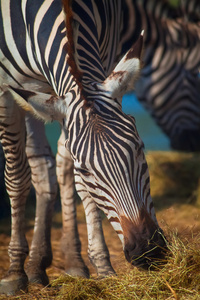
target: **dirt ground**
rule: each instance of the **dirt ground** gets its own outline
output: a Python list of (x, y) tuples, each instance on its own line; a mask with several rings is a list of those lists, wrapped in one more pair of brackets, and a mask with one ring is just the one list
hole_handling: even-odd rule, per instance
[[(158, 211), (157, 214), (158, 222), (166, 234), (170, 231), (175, 231), (182, 237), (189, 239), (200, 233), (200, 209), (191, 205), (183, 204), (185, 205), (179, 205), (175, 204), (169, 208)], [(52, 238), (53, 260), (51, 267), (47, 270), (50, 280), (54, 279), (64, 272), (62, 254), (60, 250), (61, 226), (61, 213), (55, 213), (52, 231)], [(110, 253), (112, 265), (116, 271), (123, 268), (125, 260), (120, 241), (117, 235), (112, 228), (107, 219), (103, 219), (103, 225), (105, 237)], [(0, 220), (0, 277), (2, 278), (9, 266), (8, 247), (10, 239), (10, 227), (8, 219)], [(91, 265), (87, 256), (87, 235), (86, 226), (84, 220), (82, 205), (78, 204), (78, 211), (79, 223), (78, 225), (80, 237), (82, 245), (82, 254), (85, 261), (90, 270), (91, 275), (96, 275), (95, 270), (92, 265)], [(28, 225), (28, 229), (26, 235), (30, 246), (33, 233), (33, 220)]]

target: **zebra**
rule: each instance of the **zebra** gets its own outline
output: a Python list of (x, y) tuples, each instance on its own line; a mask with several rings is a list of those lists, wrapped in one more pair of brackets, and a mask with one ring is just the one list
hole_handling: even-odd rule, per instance
[[(30, 262), (28, 265), (28, 270), (27, 272), (29, 276), (29, 280), (31, 281), (36, 279), (38, 282), (46, 285), (47, 281), (47, 277), (45, 271), (46, 267), (50, 264), (51, 260), (51, 253), (49, 245), (49, 241), (44, 240), (40, 243), (36, 238), (36, 242), (37, 241), (34, 246), (34, 242), (30, 253), (31, 259), (30, 257)], [(30, 61), (33, 64), (34, 68), (30, 65), (28, 59), (25, 61), (30, 69), (29, 70), (26, 75), (25, 78), (23, 77), (24, 73), (23, 71), (18, 69), (11, 73), (7, 69), (5, 73), (2, 74), (6, 75), (8, 80), (11, 80), (12, 84), (14, 80), (14, 85), (16, 84), (14, 75), (12, 74), (15, 74), (16, 78), (20, 78), (19, 82), (24, 82), (22, 81), (25, 80), (25, 85), (29, 85), (30, 83), (26, 76), (29, 78), (29, 76), (30, 76), (31, 82), (36, 81), (32, 84), (34, 84), (38, 85), (37, 89), (51, 93), (51, 89), (44, 78), (44, 73), (42, 77), (41, 75), (37, 76), (38, 70), (35, 64), (38, 60), (31, 59), (30, 55)], [(59, 22), (57, 24), (55, 21), (55, 26), (58, 26), (59, 34), (60, 35), (58, 35), (62, 45), (64, 44), (63, 48), (64, 47), (66, 43), (63, 43), (65, 36), (60, 30), (65, 30), (64, 29), (63, 24), (63, 20), (61, 14), (61, 6), (59, 0), (55, 5), (55, 7), (57, 3), (57, 6), (55, 10), (54, 10), (57, 14), (58, 12), (58, 18), (55, 20)], [(24, 275), (22, 271), (22, 275), (20, 274), (21, 278), (20, 279), (15, 281), (11, 279), (13, 293), (22, 287), (26, 287), (26, 285), (27, 279), (25, 273)], [(34, 257), (38, 258), (37, 252), (33, 250), (37, 250), (37, 248), (36, 248), (38, 244), (43, 245), (43, 254), (42, 252), (41, 254), (42, 250), (41, 248), (40, 255), (40, 261), (34, 261), (35, 259)], [(6, 286), (6, 280), (2, 282), (3, 287), (1, 291), (6, 291), (7, 289), (9, 294), (11, 288), (11, 284), (8, 284), (8, 289)], [(71, 84), (70, 80), (72, 81), (71, 75), (67, 76), (68, 74), (69, 73), (65, 74), (66, 78), (65, 83), (64, 81), (65, 86), (63, 87), (68, 88), (70, 87), (66, 87), (66, 83), (70, 85)], [(1, 123), (2, 127), (4, 127), (3, 120), (4, 117), (5, 116), (6, 120), (8, 119), (8, 115), (4, 115), (3, 114), (3, 109), (1, 106), (1, 119), (2, 117)], [(49, 229), (48, 228), (49, 224), (45, 224), (45, 222), (44, 222), (42, 230), (42, 232), (46, 233)], [(11, 95), (7, 94), (7, 92), (6, 92), (2, 94), (2, 96), (1, 101), (4, 102), (4, 97), (7, 98), (7, 97), (11, 98)], [(14, 7), (15, 14), (18, 10), (19, 14), (21, 14), (21, 11), (19, 11), (19, 3), (12, 3), (12, 6), (16, 4), (16, 11)], [(8, 145), (8, 144), (5, 145), (7, 146), (6, 153), (7, 157), (10, 150), (8, 148), (12, 148), (12, 144)], [(22, 253), (25, 258), (26, 254), (26, 252), (24, 255), (24, 253), (27, 247), (26, 242), (25, 240), (24, 246), (25, 250), (22, 248)], [(2, 11), (9, 13), (9, 3), (7, 3), (8, 4), (7, 8), (4, 10), (2, 7)], [(25, 191), (24, 200), (26, 197), (26, 195), (29, 188), (28, 186), (25, 186)], [(98, 219), (97, 212), (95, 215), (94, 212), (93, 213), (94, 219)], [(98, 227), (94, 229), (97, 237), (97, 229), (99, 230), (102, 228)], [(4, 143), (5, 138), (5, 133), (4, 131), (2, 135), (4, 138), (2, 138), (2, 139)], [(104, 253), (104, 262), (107, 258), (107, 253)], [(82, 267), (83, 271), (82, 272), (86, 273), (87, 271)], [(44, 238), (46, 234), (41, 234), (42, 238)], [(31, 55), (35, 52), (33, 53), (32, 50), (28, 53)], [(2, 69), (4, 70), (5, 65), (1, 65)], [(25, 158), (22, 155), (22, 161), (24, 160), (26, 162)], [(10, 196), (11, 199), (13, 196), (9, 190)], [(16, 109), (16, 114), (19, 109), (20, 110), (17, 106)], [(103, 259), (102, 254), (100, 258), (102, 262)], [(36, 74), (33, 74), (32, 70), (33, 69), (34, 73), (36, 69)], [(25, 133), (21, 130), (20, 134), (24, 134)], [(3, 38), (4, 36), (3, 31), (1, 37)], [(3, 78), (3, 82), (6, 82), (5, 78)], [(93, 203), (93, 211), (94, 211), (95, 208)], [(29, 36), (26, 41), (29, 42)], [(79, 248), (79, 242), (76, 246)], [(71, 255), (71, 259), (75, 262)], [(42, 2), (37, 2), (42, 5)], [(24, 128), (21, 123), (21, 128)], [(3, 46), (4, 42), (6, 44), (4, 40), (2, 44)], [(80, 268), (80, 261), (79, 263), (79, 270)], [(7, 4), (6, 3), (2, 3), (2, 5), (5, 4)], [(7, 172), (5, 176), (8, 176)], [(12, 198), (11, 200), (11, 206), (12, 204)], [(50, 216), (48, 213), (48, 217), (50, 218)], [(45, 216), (43, 216), (43, 217), (45, 221)], [(19, 222), (22, 222), (21, 218)], [(46, 249), (48, 249), (48, 252), (46, 252)], [(7, 21), (10, 20), (8, 17)], [(60, 20), (61, 24), (61, 26), (59, 23)], [(103, 251), (102, 247), (100, 250)], [(4, 60), (1, 60), (1, 64), (2, 62)], [(12, 68), (12, 63), (11, 65), (11, 70)], [(39, 76), (39, 81), (38, 83), (38, 78)], [(61, 91), (59, 91), (63, 93), (65, 92)], [(25, 2), (22, 4), (25, 5)], [(11, 271), (9, 270), (10, 274), (12, 270)], [(59, 26), (62, 28), (60, 29), (59, 27)], [(25, 59), (27, 58), (25, 55)], [(22, 66), (24, 65), (22, 62)], [(94, 250), (93, 248), (93, 252), (94, 254)], [(69, 274), (69, 270), (67, 270), (68, 272)], [(24, 140), (23, 136), (22, 139)], [(37, 230), (40, 231), (41, 233), (41, 230)], [(90, 208), (90, 206), (87, 207)], [(22, 268), (21, 265), (20, 268)], [(47, 1), (46, 4), (47, 6)], [(52, 84), (53, 86), (53, 81)], [(18, 82), (17, 85), (18, 87)], [(30, 140), (29, 138), (28, 141)], [(52, 156), (51, 159), (52, 161)], [(11, 249), (11, 244), (10, 247)]]
[(158, 20), (154, 20), (149, 18), (148, 22), (150, 29), (150, 34), (154, 31), (154, 37), (149, 38), (149, 34), (144, 35), (143, 67), (141, 71), (141, 75), (136, 85), (136, 95), (138, 99), (169, 138), (173, 149), (185, 151), (200, 151), (200, 79), (199, 75), (200, 63), (200, 26), (199, 1), (182, 1), (181, 14), (173, 20), (166, 20), (165, 22)]
[[(27, 277), (24, 271), (23, 266), (28, 250), (24, 234), (23, 219), (24, 205), (30, 184), (30, 173), (24, 150), (25, 146), (24, 111), (21, 106), (26, 110), (37, 111), (37, 115), (50, 121), (57, 118), (68, 132), (65, 134), (66, 144), (74, 161), (76, 187), (82, 199), (89, 197), (104, 211), (122, 241), (126, 258), (137, 266), (149, 267), (151, 257), (157, 257), (162, 256), (162, 251), (165, 246), (165, 241), (156, 219), (149, 189), (149, 179), (148, 170), (143, 151), (143, 144), (138, 135), (134, 120), (121, 112), (121, 96), (132, 83), (138, 68), (138, 53), (131, 49), (128, 55), (117, 64), (120, 57), (136, 41), (141, 30), (141, 17), (136, 15), (136, 22), (128, 15), (134, 12), (135, 3), (131, 1), (103, 2), (104, 9), (117, 8), (112, 17), (117, 16), (118, 23), (109, 27), (96, 27), (94, 15), (98, 10), (99, 3), (88, 1), (87, 7), (81, 2), (73, 1), (73, 18), (77, 17), (73, 27), (75, 34), (71, 34), (71, 7), (67, 12), (66, 17), (69, 28), (67, 32), (69, 41), (67, 42), (60, 0), (48, 1), (39, 1), (32, 3), (28, 1), (10, 1), (1, 3), (1, 7), (6, 17), (2, 19), (3, 25), (1, 29), (1, 85), (2, 89), (1, 102), (1, 139), (6, 159), (6, 177), (11, 177), (14, 163), (17, 171), (12, 174), (16, 176), (21, 173), (21, 177), (17, 179), (17, 184), (21, 183), (21, 189), (15, 189), (14, 180), (6, 181), (11, 200), (13, 224), (9, 252), (11, 264), (7, 275), (1, 282), (1, 292), (12, 293), (27, 287)], [(103, 132), (103, 137), (100, 145), (105, 148), (106, 154), (102, 156), (101, 148), (92, 147), (91, 151), (98, 152), (98, 160), (94, 165), (85, 151), (83, 139), (76, 139), (82, 127), (91, 124), (91, 137), (96, 138)], [(84, 22), (77, 16), (80, 7), (88, 17), (87, 21), (91, 22), (91, 27), (84, 33)], [(16, 15), (21, 34), (20, 39), (16, 39), (12, 45), (12, 56), (9, 50), (17, 29), (14, 25)], [(38, 265), (38, 273), (44, 273), (50, 261), (42, 257), (42, 266)], [(20, 206), (12, 204), (17, 200), (12, 198), (19, 190), (23, 197)], [(12, 148), (12, 143), (20, 149), (19, 156)], [(122, 154), (122, 148), (127, 155), (119, 160), (118, 151)], [(115, 144), (114, 139), (118, 136), (122, 145)], [(116, 166), (117, 173), (113, 174), (112, 163)], [(16, 241), (14, 235), (19, 229), (20, 233)], [(73, 39), (77, 35), (78, 39), (73, 46)], [(104, 39), (105, 31), (110, 40), (108, 45), (108, 38)], [(104, 144), (107, 138), (111, 138), (108, 144)], [(49, 27), (43, 32), (46, 23)], [(108, 35), (114, 29), (114, 35)], [(88, 53), (92, 63), (88, 62)], [(69, 73), (68, 64), (72, 67)], [(107, 19), (112, 14), (107, 13)], [(95, 140), (96, 146), (100, 140)], [(119, 15), (123, 22), (119, 22)], [(80, 81), (81, 74), (85, 74)], [(75, 48), (77, 53), (72, 54)], [(92, 135), (93, 131), (99, 134)], [(13, 159), (15, 154), (18, 160)], [(20, 51), (22, 46), (23, 56)], [(115, 64), (115, 70), (111, 73)], [(17, 169), (23, 164), (23, 168)], [(120, 201), (125, 197), (126, 201)], [(134, 174), (132, 169), (134, 164)], [(20, 215), (20, 219), (15, 218)], [(146, 249), (148, 253), (146, 258)]]
[[(69, 216), (69, 203), (69, 199), (67, 202), (67, 206), (68, 210), (65, 212), (66, 203), (65, 205), (63, 201), (63, 219), (68, 216), (70, 217), (63, 224), (63, 231), (62, 248), (65, 255), (65, 263), (67, 267), (66, 272), (70, 274), (77, 274), (88, 277), (89, 275), (89, 271), (83, 261), (81, 257), (80, 250), (80, 241), (78, 237), (76, 223), (75, 208), (75, 204), (73, 198), (72, 170), (72, 168), (74, 167), (69, 154), (63, 145), (64, 136), (62, 133), (59, 143), (60, 150), (58, 152), (58, 160), (59, 160), (57, 169), (59, 183), (62, 189), (61, 194), (63, 194), (62, 198), (66, 197), (70, 198), (71, 204), (71, 209), (74, 213), (73, 217)], [(99, 245), (98, 252), (90, 249), (88, 250), (89, 256), (94, 265), (96, 266), (97, 272), (100, 276), (107, 274), (113, 274), (114, 272), (111, 265), (107, 248), (105, 243), (100, 222), (101, 221), (97, 222), (99, 219), (98, 213), (94, 214), (94, 210), (97, 208), (94, 204), (92, 209), (93, 213), (85, 213), (88, 218), (87, 222), (89, 235), (89, 245), (93, 245), (90, 247), (94, 247), (92, 242), (94, 234), (92, 233), (95, 232), (95, 238), (97, 235), (97, 229), (93, 230), (91, 224), (98, 224), (97, 228), (101, 228), (98, 236), (95, 240), (95, 248), (97, 248), (97, 244)], [(31, 260), (32, 255), (30, 255), (30, 261), (28, 267), (30, 264), (30, 270), (35, 264)], [(67, 240), (74, 241), (74, 246), (69, 251), (69, 246), (73, 245)], [(29, 160), (29, 157), (34, 157), (32, 153), (28, 154), (26, 150), (26, 152)], [(33, 281), (35, 279), (31, 273), (29, 280)], [(70, 230), (70, 235), (67, 225), (68, 223), (71, 229), (73, 226), (73, 230)], [(43, 156), (47, 150), (48, 145), (44, 147), (45, 151), (43, 152)], [(177, 32), (177, 24), (175, 28), (171, 33)], [(34, 168), (36, 168), (34, 160), (33, 159), (33, 163), (29, 162), (31, 166), (34, 162)], [(38, 128), (37, 130), (42, 134), (42, 129)], [(64, 250), (68, 244), (68, 252)], [(86, 209), (90, 206), (91, 208), (92, 202), (89, 206), (85, 205)], [(167, 29), (171, 23), (167, 22)], [(198, 55), (194, 55), (192, 56), (198, 59)], [(71, 172), (67, 172), (65, 171), (71, 168)], [(71, 237), (71, 233), (75, 233), (73, 237)], [(45, 134), (44, 138), (39, 139), (45, 141)], [(73, 254), (76, 258), (71, 259)], [(56, 176), (51, 176), (51, 183), (52, 179)], [(54, 180), (52, 186), (56, 185)], [(146, 47), (148, 55), (147, 58), (149, 57), (149, 53)], [(161, 125), (166, 126), (167, 122)], [(77, 257), (78, 262), (74, 263)], [(31, 150), (31, 145), (27, 148)], [(67, 180), (62, 179), (66, 176)], [(73, 218), (74, 223), (70, 222)], [(171, 114), (173, 115), (173, 110), (171, 110)], [(36, 187), (36, 193), (39, 188)], [(142, 70), (142, 74), (143, 73), (146, 69)], [(65, 194), (69, 193), (70, 197)], [(30, 250), (30, 254), (35, 252), (31, 251)], [(96, 221), (92, 220), (96, 217)], [(194, 51), (194, 46), (191, 50)], [(37, 152), (37, 149), (32, 148)], [(34, 243), (37, 247), (37, 242)], [(183, 26), (181, 22), (181, 29)], [(41, 181), (37, 179), (38, 183)], [(29, 274), (28, 268), (26, 270)], [(193, 35), (189, 36), (193, 38)], [(151, 61), (148, 58), (147, 61)], [(197, 106), (197, 112), (198, 110), (198, 104)], [(178, 111), (181, 111), (180, 107)], [(42, 124), (40, 121), (40, 127)], [(52, 159), (52, 153), (51, 155), (51, 161)], [(61, 169), (59, 172), (59, 166)], [(42, 201), (38, 203), (44, 203)], [(38, 167), (40, 164), (38, 162)], [(87, 201), (89, 199), (87, 196)], [(192, 52), (189, 54), (192, 55)], [(198, 142), (198, 139), (195, 140)], [(34, 185), (36, 186), (36, 182)], [(38, 230), (39, 232), (42, 230)], [(48, 282), (46, 279), (46, 283)], [(104, 259), (103, 261), (102, 256)], [(166, 108), (165, 111), (166, 114)], [(55, 192), (54, 195), (55, 198)]]
[(4, 156), (2, 147), (0, 147), (0, 166), (1, 164), (0, 173), (0, 199), (4, 197)]
[[(81, 245), (78, 233), (76, 218), (76, 205), (74, 195), (73, 164), (69, 151), (64, 147), (65, 137), (63, 130), (58, 141), (58, 149), (56, 157), (56, 172), (55, 171), (55, 160), (45, 136), (44, 127), (44, 123), (28, 114), (26, 118), (27, 139), (26, 140), (26, 153), (32, 173), (32, 182), (35, 188), (37, 199), (36, 223), (35, 228), (39, 223), (38, 237), (34, 237), (31, 247), (29, 260), (26, 269), (30, 282), (40, 282), (41, 280), (35, 270), (35, 265), (39, 265), (36, 261), (38, 244), (42, 238), (41, 232), (41, 228), (45, 223), (46, 231), (50, 229), (50, 223), (38, 221), (38, 216), (51, 220), (49, 211), (52, 207), (55, 200), (57, 183), (56, 174), (58, 179), (62, 204), (62, 216), (63, 222), (61, 248), (64, 256), (65, 270), (67, 274), (85, 277), (89, 277), (89, 270), (82, 259), (81, 252)], [(92, 249), (94, 243), (89, 242), (90, 246), (88, 250), (89, 254), (94, 251), (93, 257), (89, 255), (92, 262), (95, 266), (99, 276), (103, 276), (115, 273), (111, 265), (108, 249), (105, 243), (101, 223), (95, 231), (95, 234), (100, 236), (99, 241), (100, 246)], [(97, 208), (93, 207), (92, 226), (90, 226), (88, 232), (93, 232), (96, 218), (99, 217)], [(86, 216), (86, 224), (92, 219), (87, 217), (88, 207), (85, 208)], [(43, 285), (48, 284), (48, 278), (45, 276), (42, 280)], [(49, 237), (44, 240), (50, 241)], [(51, 252), (48, 256), (51, 258)], [(45, 192), (47, 195), (45, 199)], [(46, 202), (46, 208), (44, 205)], [(38, 130), (40, 134), (38, 135)]]

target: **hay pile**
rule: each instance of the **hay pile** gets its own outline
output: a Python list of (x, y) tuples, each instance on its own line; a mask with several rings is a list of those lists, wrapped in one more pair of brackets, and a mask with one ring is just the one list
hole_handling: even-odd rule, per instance
[[(167, 262), (162, 269), (155, 271), (141, 271), (132, 267), (127, 263), (122, 270), (118, 270), (118, 276), (101, 279), (94, 278), (88, 279), (77, 278), (66, 275), (62, 275), (57, 279), (51, 281), (51, 287), (46, 287), (40, 290), (38, 286), (30, 286), (28, 294), (12, 297), (7, 297), (7, 299), (19, 299), (21, 300), (36, 299), (75, 300), (96, 300), (94, 299), (116, 300), (120, 299), (127, 300), (139, 299), (148, 300), (157, 299), (161, 300), (172, 299), (181, 299), (190, 300), (199, 299), (200, 295), (200, 237), (195, 237), (192, 241), (182, 240), (174, 233), (170, 233), (169, 254), (167, 258)], [(2, 297), (1, 299), (6, 299)]]
[(187, 153), (173, 152), (156, 151), (147, 153), (146, 158), (148, 163), (150, 175), (151, 185), (151, 194), (153, 198), (155, 206), (162, 209), (165, 208), (166, 198), (172, 205), (174, 202), (183, 204), (184, 203), (195, 205), (200, 208), (200, 153)]
[(128, 264), (125, 266), (125, 270), (121, 270), (118, 272), (118, 276), (99, 280), (91, 279), (89, 280), (73, 278), (68, 276), (60, 278), (52, 282), (52, 286), (58, 288), (60, 285), (60, 290), (56, 299), (91, 299), (109, 299), (107, 300), (122, 299), (126, 300), (141, 299), (147, 300), (156, 299), (198, 299), (200, 292), (200, 251), (199, 247), (200, 243), (200, 238), (194, 238), (193, 243), (179, 239), (176, 234), (171, 234), (171, 243), (169, 247), (170, 252), (167, 260), (167, 264), (161, 270), (145, 272), (137, 270), (136, 268), (131, 268)]

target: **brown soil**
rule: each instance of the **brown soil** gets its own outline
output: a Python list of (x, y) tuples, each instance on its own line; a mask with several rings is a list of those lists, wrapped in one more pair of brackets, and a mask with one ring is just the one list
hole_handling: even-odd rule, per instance
[[(169, 208), (157, 212), (157, 217), (160, 225), (165, 232), (173, 231), (177, 232), (182, 237), (189, 239), (200, 233), (200, 209), (190, 205), (178, 205), (174, 204)], [(61, 226), (61, 214), (57, 213), (54, 218), (52, 233), (53, 263), (47, 272), (51, 280), (52, 279), (57, 277), (64, 272), (62, 254), (60, 250)], [(123, 268), (125, 260), (120, 241), (108, 221), (104, 217), (103, 224), (105, 237), (110, 253), (112, 265), (116, 271)], [(0, 221), (0, 277), (2, 278), (9, 266), (8, 247), (10, 239), (10, 233), (9, 235), (10, 228), (9, 221), (5, 219)], [(87, 256), (87, 235), (86, 226), (84, 221), (82, 205), (78, 205), (79, 226), (79, 232), (82, 244), (82, 255), (92, 275), (96, 275), (95, 270), (92, 265), (91, 265)], [(32, 220), (28, 227), (27, 234), (27, 238), (30, 245), (33, 233), (33, 221)]]

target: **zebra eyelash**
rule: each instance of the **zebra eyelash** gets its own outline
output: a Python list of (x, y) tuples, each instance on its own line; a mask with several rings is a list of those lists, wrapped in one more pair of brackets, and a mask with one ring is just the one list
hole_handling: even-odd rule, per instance
[(75, 168), (76, 172), (77, 172), (83, 175), (84, 176), (90, 176), (91, 175), (89, 171), (87, 169), (79, 168)]

